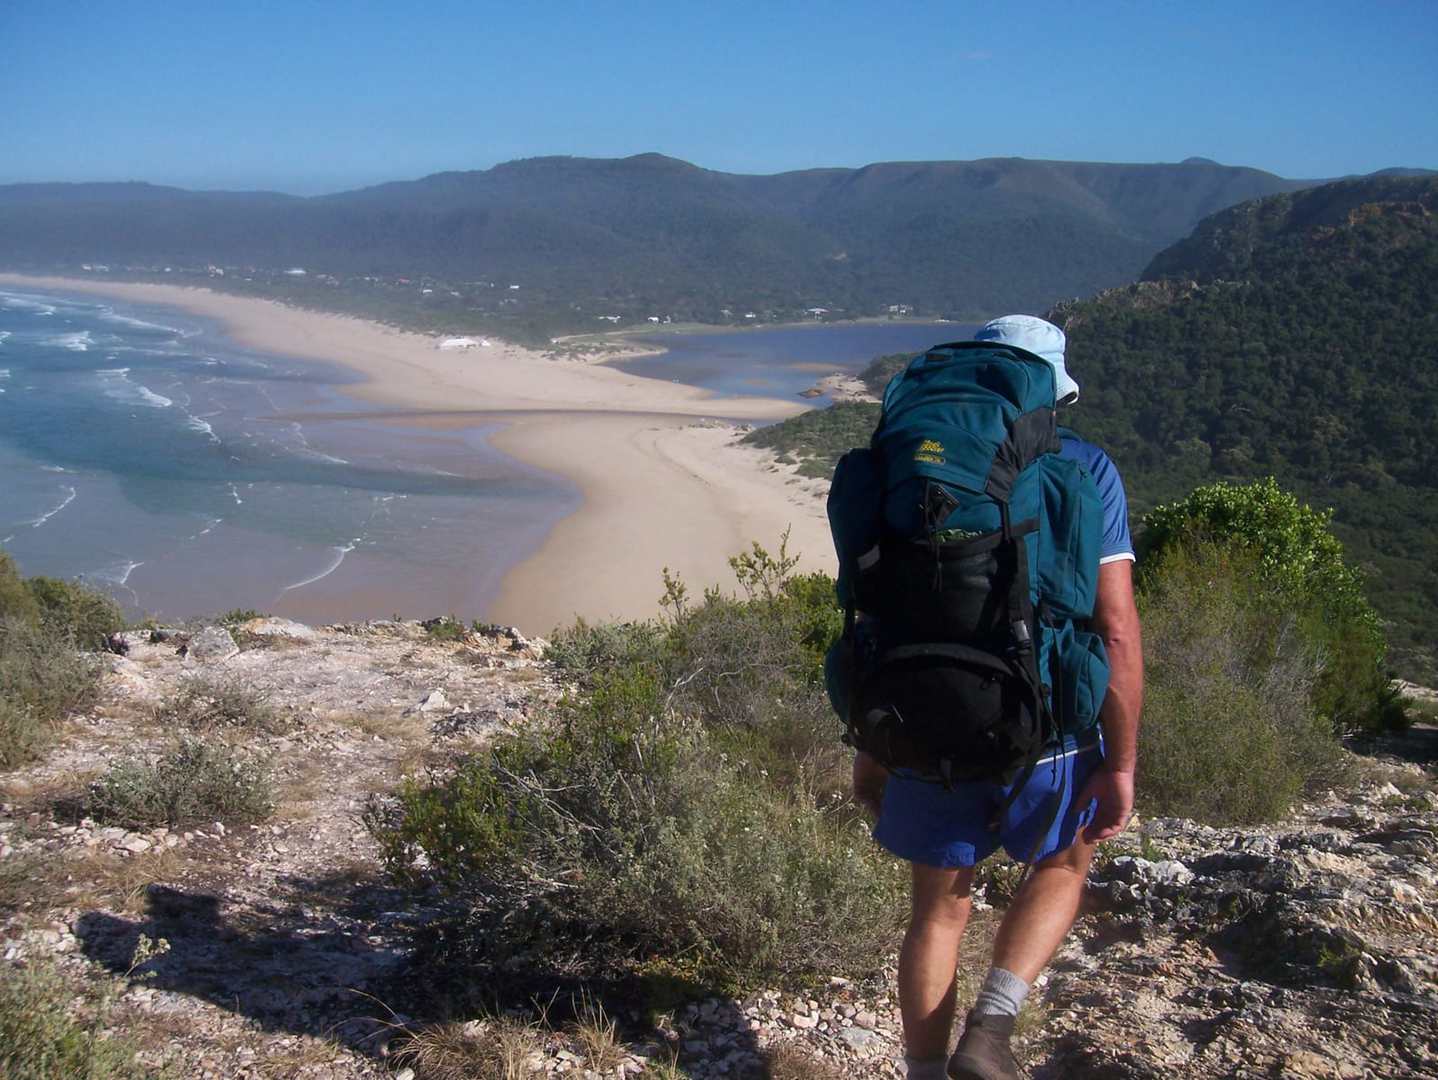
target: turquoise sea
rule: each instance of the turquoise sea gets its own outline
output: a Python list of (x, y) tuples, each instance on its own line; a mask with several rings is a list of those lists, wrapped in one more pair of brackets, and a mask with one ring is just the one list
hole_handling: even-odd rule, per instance
[[(555, 521), (579, 505), (579, 492), (562, 479), (531, 468), (488, 447), (484, 428), (442, 433), (363, 419), (370, 408), (343, 393), (352, 376), (339, 367), (260, 354), (231, 344), (212, 324), (173, 310), (3, 289), (0, 293), (0, 543), (26, 573), (81, 579), (113, 592), (131, 612), (177, 617), (245, 606), (315, 621), (367, 616), (480, 615), (506, 570), (538, 545)], [(327, 411), (346, 414), (343, 420), (314, 419)]]

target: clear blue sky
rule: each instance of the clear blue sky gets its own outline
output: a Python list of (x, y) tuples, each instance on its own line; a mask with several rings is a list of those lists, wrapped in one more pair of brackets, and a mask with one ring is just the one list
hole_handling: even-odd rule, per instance
[(189, 186), (270, 188), (307, 194), (544, 154), (619, 156), (654, 150), (725, 171), (762, 172), (879, 161), (1007, 156), (1110, 161), (1176, 161), (1195, 154), (1308, 179), (1402, 165), (1438, 168), (1438, 3), (1261, 0), (1204, 2), (832, 2), (701, 3), (606, 0), (382, 3), (303, 0), (0, 0), (0, 181), (138, 179)]

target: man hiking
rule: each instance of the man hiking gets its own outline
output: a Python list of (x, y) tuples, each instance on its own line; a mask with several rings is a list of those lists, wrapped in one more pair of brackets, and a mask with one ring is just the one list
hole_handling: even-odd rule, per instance
[[(1093, 481), (1086, 498), (1100, 502), (1102, 519), (1091, 617), (1073, 623), (1101, 639), (1108, 666), (1107, 690), (1098, 689), (1097, 725), (1076, 731), (1047, 727), (1042, 750), (1034, 750), (1016, 777), (939, 783), (904, 768), (889, 769), (863, 747), (877, 744), (859, 739), (853, 775), (855, 797), (877, 814), (874, 840), (912, 865), (912, 909), (899, 960), (898, 985), (909, 1080), (1007, 1080), (1021, 1075), (1009, 1045), (1016, 1018), (1033, 983), (1072, 927), (1096, 844), (1122, 832), (1131, 814), (1143, 676), (1140, 631), (1132, 584), (1133, 552), (1128, 526), (1126, 499), (1119, 475), (1102, 450), (1055, 426), (1053, 407), (1075, 402), (1080, 388), (1065, 369), (1065, 335), (1058, 327), (1030, 315), (1010, 315), (988, 322), (974, 340), (1023, 351), (1018, 359), (1043, 373), (1037, 357), (1052, 366), (1054, 395), (1044, 413), (1050, 429), (1048, 455), (1077, 462)], [(947, 1053), (956, 1011), (956, 972), (976, 865), (1001, 847), (1030, 869), (1004, 917), (994, 943), (992, 963), (952, 1057)], [(929, 439), (913, 457), (941, 465), (959, 455)], [(1056, 660), (1031, 681), (1049, 694)], [(982, 348), (956, 342), (953, 355), (983, 356)], [(912, 646), (907, 652), (943, 653), (945, 646)], [(909, 602), (889, 600), (890, 618)], [(1010, 534), (1009, 509), (1004, 505), (1003, 533)], [(923, 541), (907, 541), (907, 549), (923, 548)]]

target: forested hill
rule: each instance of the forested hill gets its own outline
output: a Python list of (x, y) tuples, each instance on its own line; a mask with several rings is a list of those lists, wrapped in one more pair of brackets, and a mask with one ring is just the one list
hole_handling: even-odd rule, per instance
[(1431, 680), (1438, 633), (1438, 474), (1433, 455), (1438, 402), (1438, 177), (1353, 180), (1246, 203), (1209, 217), (1189, 237), (1156, 256), (1140, 282), (1050, 312), (1070, 335), (1070, 365), (1084, 390), (1070, 421), (1117, 459), (1135, 502), (1142, 506), (1182, 495), (1202, 480), (1274, 476), (1313, 503), (1334, 508), (1336, 530), (1370, 573), (1371, 598), (1394, 625), (1391, 636), (1401, 670)]
[(605, 312), (722, 322), (753, 310), (762, 319), (819, 307), (849, 315), (875, 314), (899, 304), (931, 316), (1047, 306), (1056, 300), (1131, 281), (1160, 249), (1186, 233), (1204, 216), (1246, 199), (1301, 187), (1305, 182), (1197, 159), (1178, 164), (1109, 164), (999, 159), (959, 162), (881, 163), (857, 169), (821, 169), (764, 176), (725, 174), (652, 153), (623, 159), (538, 158), (309, 199), (266, 193), (194, 192), (142, 184), (31, 184), (0, 187), (0, 268), (52, 270), (99, 262), (111, 268), (235, 266), (256, 270), (302, 267), (355, 284), (366, 275), (438, 278), (466, 302), (456, 310), (484, 309), (463, 283), (521, 284), (507, 306), (584, 328)]

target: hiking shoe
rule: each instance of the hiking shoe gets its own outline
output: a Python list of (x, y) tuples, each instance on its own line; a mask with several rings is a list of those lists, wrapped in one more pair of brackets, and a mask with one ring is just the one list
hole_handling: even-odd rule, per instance
[(1015, 1017), (970, 1012), (966, 1020), (965, 1031), (947, 1065), (947, 1075), (955, 1080), (1021, 1080), (1022, 1075), (1010, 1048), (1010, 1041), (1016, 1021)]

